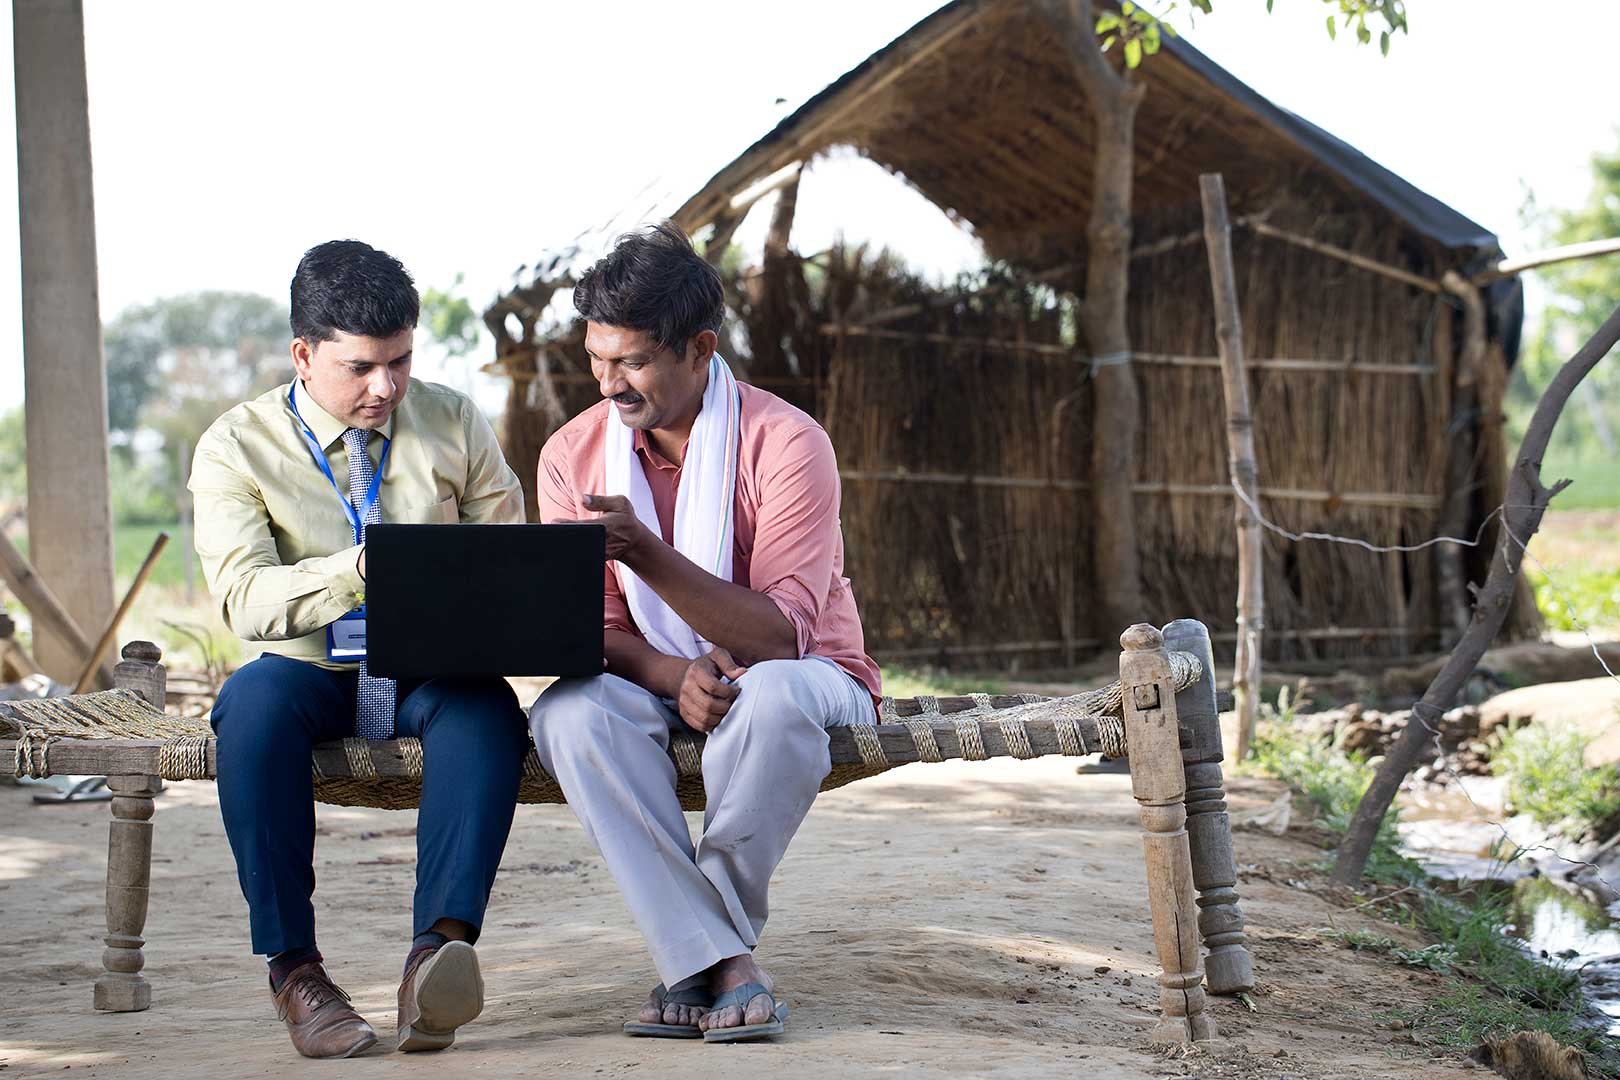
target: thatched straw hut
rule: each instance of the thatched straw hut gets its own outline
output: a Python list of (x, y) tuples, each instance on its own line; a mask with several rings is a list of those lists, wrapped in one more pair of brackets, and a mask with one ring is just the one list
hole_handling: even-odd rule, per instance
[[(957, 0), (929, 17), (795, 111), (672, 212), (726, 270), (736, 317), (730, 352), (752, 379), (808, 408), (829, 429), (843, 469), (847, 568), (860, 597), (870, 648), (879, 658), (1060, 664), (1105, 643), (1091, 616), (1089, 398), (1096, 368), (1074, 314), (1086, 258), (1091, 146), (1087, 96), (1025, 0)], [(1474, 536), (1504, 492), (1500, 400), (1520, 327), (1518, 284), (1469, 282), (1500, 255), (1495, 236), (1303, 119), (1268, 102), (1182, 41), (1172, 40), (1137, 73), (1147, 86), (1136, 128), (1128, 326), (1141, 407), (1133, 496), (1147, 622), (1189, 615), (1228, 628), (1234, 613), (1236, 554), (1208, 265), (1200, 231), (1198, 174), (1222, 172), (1231, 201), (1264, 511), (1282, 529), (1359, 536), (1379, 545), (1412, 544), (1445, 531)], [(1292, 659), (1398, 655), (1444, 643), (1467, 613), (1466, 581), (1481, 579), (1489, 546), (1383, 553), (1266, 535), (1267, 653)], [(891, 171), (981, 238), (992, 264), (971, 279), (943, 289), (909, 275), (895, 258), (839, 248), (802, 259), (788, 244), (799, 170), (836, 148), (851, 148)], [(560, 256), (489, 309), (502, 369), (515, 377), (506, 431), (510, 460), (530, 485), (539, 444), (559, 422), (596, 398), (573, 326), (543, 313), (573, 266), (607, 247), (606, 235), (589, 251)], [(723, 253), (741, 215), (770, 191), (778, 193), (763, 262), (750, 270)]]

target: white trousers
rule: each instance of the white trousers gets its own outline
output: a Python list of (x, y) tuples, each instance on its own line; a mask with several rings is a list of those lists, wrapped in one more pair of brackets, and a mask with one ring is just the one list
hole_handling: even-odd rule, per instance
[(614, 674), (554, 682), (531, 707), (530, 720), (540, 761), (559, 784), (585, 830), (613, 874), (665, 985), (674, 988), (720, 961), (752, 950), (766, 921), (768, 881), (831, 768), (826, 728), (874, 722), (873, 701), (863, 685), (827, 659), (761, 661), (738, 679), (739, 694), (703, 747), (702, 776), (707, 800), (702, 834), (695, 848), (675, 792), (676, 771), (667, 751), (671, 733), (686, 728), (676, 711), (652, 693)]

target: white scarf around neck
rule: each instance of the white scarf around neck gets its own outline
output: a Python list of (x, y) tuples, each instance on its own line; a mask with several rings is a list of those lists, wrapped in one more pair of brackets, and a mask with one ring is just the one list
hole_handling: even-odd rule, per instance
[[(728, 363), (715, 351), (710, 362), (708, 383), (687, 443), (675, 508), (673, 537), (675, 548), (699, 567), (725, 581), (731, 581), (734, 543), (733, 513), (740, 439), (740, 394)], [(621, 562), (619, 575), (631, 615), (649, 643), (660, 652), (694, 659), (711, 649), (667, 603)], [(634, 449), (634, 432), (622, 422), (617, 406), (609, 406), (605, 452), (605, 483), (607, 494), (627, 496), (639, 520), (657, 535), (662, 533), (642, 464)]]

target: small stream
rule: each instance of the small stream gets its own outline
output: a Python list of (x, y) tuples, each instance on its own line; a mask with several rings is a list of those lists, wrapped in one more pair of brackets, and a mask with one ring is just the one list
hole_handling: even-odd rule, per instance
[[(1468, 796), (1451, 787), (1427, 787), (1419, 791), (1403, 793), (1400, 832), (1404, 851), (1437, 878), (1466, 883), (1496, 882), (1512, 891), (1511, 911), (1514, 932), (1535, 954), (1578, 971), (1589, 1002), (1609, 1018), (1609, 1033), (1620, 1037), (1620, 902), (1611, 903), (1606, 910), (1593, 896), (1561, 881), (1567, 866), (1550, 857), (1539, 863), (1524, 857), (1506, 864), (1493, 857), (1493, 847), (1503, 838), (1500, 830), (1487, 822), (1502, 820), (1502, 781), (1492, 778), (1472, 778), (1467, 782)], [(1538, 843), (1542, 838), (1524, 834), (1516, 821), (1510, 830), (1521, 843)]]

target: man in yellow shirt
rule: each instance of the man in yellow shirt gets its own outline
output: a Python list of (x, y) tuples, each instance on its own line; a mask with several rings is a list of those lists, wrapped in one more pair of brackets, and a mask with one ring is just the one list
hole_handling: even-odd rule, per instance
[(421, 739), (424, 771), (418, 830), (413, 935), (399, 993), (397, 1049), (441, 1049), (482, 1009), (482, 982), (473, 948), (511, 824), (527, 740), (525, 719), (508, 684), (496, 678), (400, 682), (374, 677), (341, 646), (362, 625), (366, 526), (375, 522), (514, 523), (524, 520), (520, 488), (486, 420), (464, 394), (409, 378), (419, 301), (412, 279), (397, 259), (357, 241), (335, 241), (314, 247), (301, 259), (290, 288), (294, 381), (225, 412), (200, 439), (189, 485), (195, 497), (195, 544), (208, 584), (228, 626), (261, 654), (226, 680), (213, 712), (221, 811), (250, 913), (253, 950), (268, 957), (274, 1003), (299, 1053), (314, 1057), (349, 1057), (374, 1044), (377, 1035), (326, 973), (315, 939), (312, 866), (315, 826), (309, 752), (316, 743), (347, 737)]

